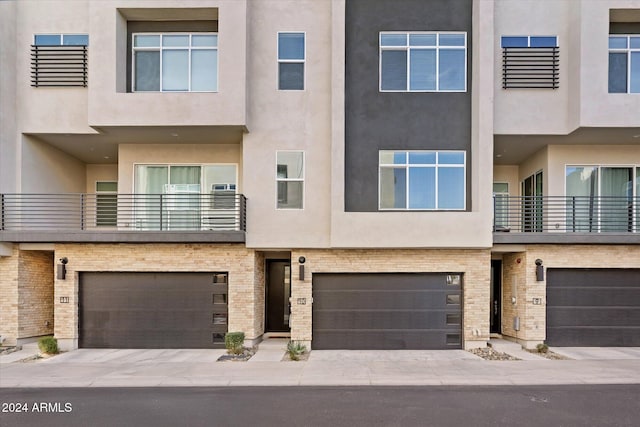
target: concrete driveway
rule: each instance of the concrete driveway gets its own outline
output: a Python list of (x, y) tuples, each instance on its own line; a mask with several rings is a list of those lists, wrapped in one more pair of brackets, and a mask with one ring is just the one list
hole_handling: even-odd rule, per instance
[(574, 360), (640, 360), (640, 347), (553, 347), (549, 349), (554, 352)]

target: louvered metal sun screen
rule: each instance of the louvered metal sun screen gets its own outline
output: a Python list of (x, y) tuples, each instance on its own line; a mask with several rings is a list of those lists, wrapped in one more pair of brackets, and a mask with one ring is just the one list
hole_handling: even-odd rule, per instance
[(31, 45), (31, 86), (36, 87), (86, 87), (88, 74), (87, 57), (87, 46), (73, 45), (59, 45), (55, 46)]
[(557, 89), (559, 85), (559, 47), (503, 47), (503, 89), (526, 88), (540, 88)]

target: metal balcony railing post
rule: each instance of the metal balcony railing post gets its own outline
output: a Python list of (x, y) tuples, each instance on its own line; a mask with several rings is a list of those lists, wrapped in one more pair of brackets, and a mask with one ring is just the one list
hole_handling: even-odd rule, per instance
[(3, 193), (1, 196), (0, 194), (1, 204), (1, 219), (0, 230), (4, 231), (5, 229), (5, 196)]
[(159, 196), (160, 208), (160, 212), (159, 216), (160, 220), (159, 229), (161, 232), (163, 229), (163, 196), (161, 193)]
[(80, 217), (80, 229), (83, 230), (85, 229), (85, 196), (84, 194), (80, 194), (80, 210), (81, 208)]

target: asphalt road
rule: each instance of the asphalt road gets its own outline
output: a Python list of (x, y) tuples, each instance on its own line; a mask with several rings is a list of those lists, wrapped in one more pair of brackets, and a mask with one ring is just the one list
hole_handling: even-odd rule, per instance
[(398, 387), (270, 387), (128, 388), (0, 389), (0, 423), (2, 427), (25, 426), (286, 426), (534, 426), (637, 426), (640, 415), (640, 385), (569, 385), (565, 386), (528, 386)]

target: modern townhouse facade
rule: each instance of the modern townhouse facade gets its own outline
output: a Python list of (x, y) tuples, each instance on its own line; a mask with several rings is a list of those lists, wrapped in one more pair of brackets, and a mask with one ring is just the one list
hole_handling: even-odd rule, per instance
[(640, 346), (640, 0), (560, 0), (552, 2), (489, 0), (143, 0), (0, 2), (0, 187), (2, 218), (0, 233), (0, 335), (5, 346), (53, 333), (63, 348), (207, 348), (224, 346), (224, 333), (242, 330), (250, 344), (272, 336), (288, 336), (315, 349), (460, 349), (486, 346), (491, 334), (499, 334), (531, 347), (541, 342), (562, 346)]

